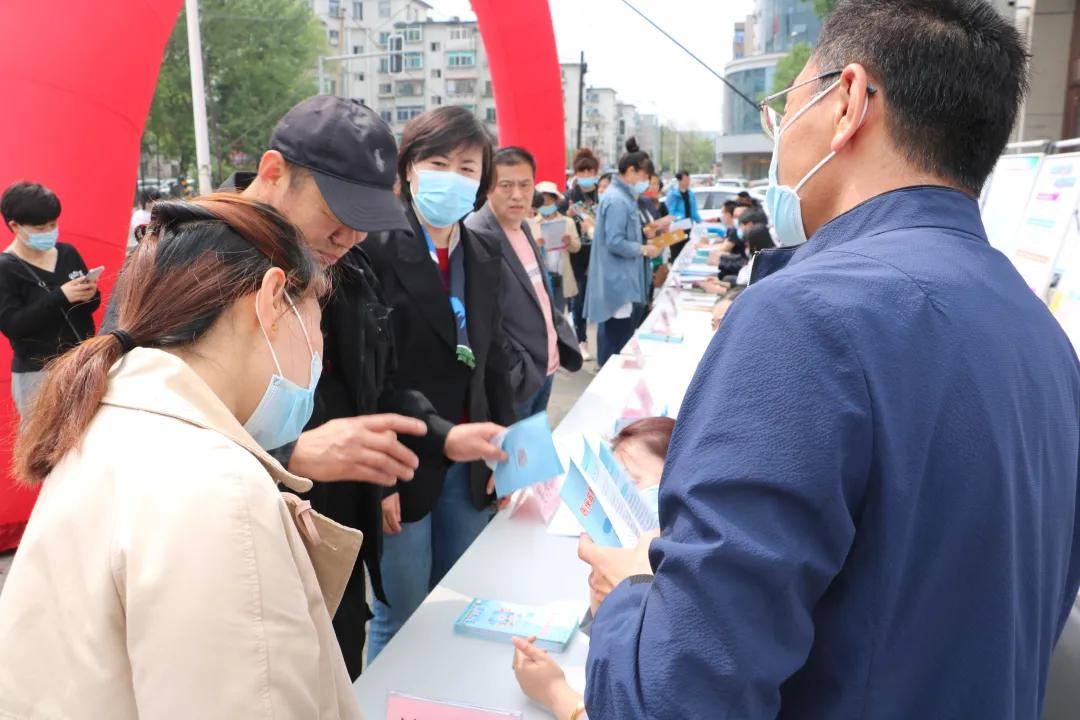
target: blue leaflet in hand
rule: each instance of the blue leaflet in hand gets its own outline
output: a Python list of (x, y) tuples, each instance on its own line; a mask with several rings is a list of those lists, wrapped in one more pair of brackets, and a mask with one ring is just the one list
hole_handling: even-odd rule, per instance
[(553, 442), (547, 413), (543, 412), (512, 425), (503, 435), (501, 446), (508, 456), (508, 460), (497, 464), (495, 468), (496, 493), (501, 499), (522, 488), (549, 480), (562, 474), (563, 468)]
[(610, 547), (623, 547), (612, 525), (581, 470), (572, 459), (560, 492), (561, 498), (595, 544)]

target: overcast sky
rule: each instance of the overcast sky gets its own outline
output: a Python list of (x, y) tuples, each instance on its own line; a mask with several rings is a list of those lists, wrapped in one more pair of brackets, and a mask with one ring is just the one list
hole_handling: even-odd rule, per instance
[[(684, 129), (720, 130), (722, 83), (625, 5), (621, 0), (550, 0), (560, 61), (576, 61), (583, 50), (589, 68), (587, 84), (597, 87), (613, 87), (621, 100), (634, 103), (640, 112), (654, 113)], [(723, 65), (732, 59), (732, 25), (753, 11), (753, 0), (629, 0), (633, 5), (685, 45), (718, 72), (723, 72)], [(435, 9), (434, 16), (441, 20), (453, 15), (475, 20), (469, 0), (427, 0)]]

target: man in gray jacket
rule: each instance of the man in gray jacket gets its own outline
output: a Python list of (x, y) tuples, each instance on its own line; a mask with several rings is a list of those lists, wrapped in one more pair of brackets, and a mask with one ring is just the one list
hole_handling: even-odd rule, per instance
[(493, 176), (486, 205), (466, 220), (467, 229), (499, 242), (503, 250), (501, 299), (505, 334), (510, 345), (511, 373), (516, 415), (521, 419), (546, 410), (551, 392), (554, 376), (560, 365), (560, 352), (577, 358), (565, 357), (563, 364), (572, 371), (580, 368), (581, 360), (573, 341), (568, 348), (559, 338), (560, 330), (573, 334), (553, 305), (550, 286), (541, 253), (525, 221), (532, 208), (535, 180), (536, 162), (529, 152), (519, 147), (504, 147), (495, 152), (493, 160)]

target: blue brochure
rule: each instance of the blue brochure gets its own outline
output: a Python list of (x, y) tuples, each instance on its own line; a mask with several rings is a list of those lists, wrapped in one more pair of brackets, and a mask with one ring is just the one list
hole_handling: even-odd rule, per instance
[(611, 523), (582, 471), (572, 459), (559, 495), (563, 501), (585, 530), (595, 544), (610, 547), (623, 547)]
[(528, 606), (475, 598), (455, 622), (455, 631), (461, 634), (478, 638), (509, 643), (513, 637), (536, 637), (535, 645), (542, 649), (562, 653), (576, 633), (583, 608), (569, 605), (554, 605), (542, 607)]
[(499, 443), (508, 456), (507, 460), (496, 465), (494, 471), (498, 498), (505, 497), (519, 489), (550, 480), (562, 474), (563, 468), (553, 442), (547, 413), (543, 412), (512, 425), (506, 430)]

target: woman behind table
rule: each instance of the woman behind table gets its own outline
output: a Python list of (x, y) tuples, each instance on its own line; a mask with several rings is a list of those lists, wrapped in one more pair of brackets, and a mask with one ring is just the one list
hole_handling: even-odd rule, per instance
[[(389, 304), (397, 354), (397, 381), (424, 394), (449, 425), (458, 422), (482, 423), (490, 420), (489, 439), (514, 420), (508, 361), (505, 355), (499, 295), (501, 250), (470, 232), (462, 221), (486, 192), (491, 174), (492, 144), (484, 125), (462, 107), (443, 107), (413, 118), (404, 128), (398, 162), (402, 199), (413, 232), (392, 232), (369, 236), (364, 245)], [(368, 641), (369, 663), (374, 659), (489, 522), (493, 514), (491, 472), (483, 462), (452, 462), (456, 458), (432, 457), (419, 452), (420, 464), (411, 483), (400, 483), (383, 501), (384, 544), (380, 566), (387, 603), (376, 600)]]
[(596, 223), (586, 298), (586, 312), (589, 322), (598, 324), (598, 364), (602, 367), (611, 356), (618, 353), (634, 334), (636, 317), (643, 309), (646, 296), (642, 257), (655, 258), (661, 253), (656, 246), (642, 243), (643, 231), (636, 200), (647, 188), (653, 165), (647, 153), (640, 150), (635, 139), (631, 138), (626, 142), (627, 152), (619, 161), (619, 174), (613, 177), (610, 186), (601, 198)]
[(361, 545), (359, 533), (323, 519), (277, 486), (304, 492), (312, 483), (288, 473), (265, 451), (297, 437), (311, 412), (314, 388), (322, 368), (319, 297), (327, 285), (294, 228), (270, 208), (230, 194), (157, 204), (148, 234), (130, 258), (120, 288), (120, 330), (86, 341), (54, 362), (14, 452), (19, 479), (43, 487), (0, 599), (0, 716), (7, 718), (328, 718), (360, 717), (330, 619)]
[(572, 265), (573, 257), (581, 251), (582, 243), (575, 224), (572, 219), (562, 214), (559, 209), (564, 197), (553, 182), (544, 181), (537, 184), (535, 189), (540, 201), (533, 218), (529, 221), (533, 237), (541, 247), (545, 247), (543, 228), (553, 226), (562, 226), (562, 247), (555, 249), (546, 248), (545, 257), (546, 268), (550, 275), (555, 293), (553, 300), (556, 308), (560, 313), (565, 312), (568, 300), (572, 302), (579, 292)]
[(58, 242), (58, 220), (61, 213), (61, 202), (50, 189), (36, 183), (18, 182), (7, 188), (0, 199), (0, 210), (5, 224), (14, 235), (14, 240), (0, 257), (0, 331), (7, 337), (13, 348), (12, 373), (12, 395), (20, 416), (25, 418), (31, 401), (44, 377), (44, 367), (48, 361), (95, 333), (93, 313), (99, 306), (101, 298), (97, 288), (97, 281), (86, 278), (87, 266), (73, 245)]
[[(665, 460), (675, 423), (674, 419), (663, 417), (649, 417), (632, 423), (623, 429), (612, 442), (612, 452), (633, 480), (640, 495), (653, 510), (657, 510), (658, 493)], [(553, 713), (557, 720), (582, 720), (586, 717), (582, 694), (574, 690), (566, 681), (564, 671), (547, 652), (534, 647), (535, 638), (514, 638), (515, 651), (512, 666), (520, 686), (527, 696)], [(613, 561), (606, 566), (608, 573), (603, 579), (590, 578), (590, 585), (601, 583), (607, 592), (624, 579), (636, 574), (651, 574), (647, 555), (650, 536), (636, 549), (591, 549), (608, 555)]]

